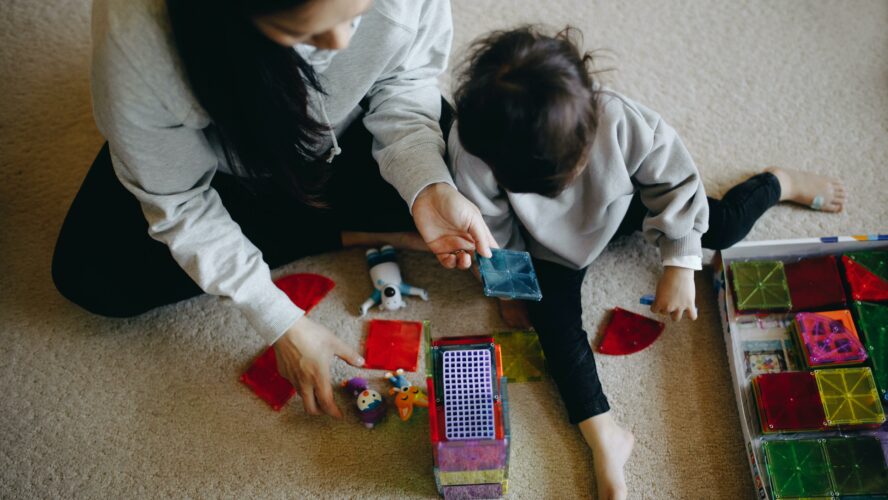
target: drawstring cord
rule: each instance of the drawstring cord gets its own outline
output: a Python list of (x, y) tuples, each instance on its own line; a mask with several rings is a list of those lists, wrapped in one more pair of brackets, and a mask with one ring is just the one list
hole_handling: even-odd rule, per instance
[(322, 95), (319, 100), (322, 116), (328, 127), (328, 131), (332, 140), (332, 147), (326, 160), (327, 163), (332, 163), (335, 157), (339, 155), (342, 151), (337, 140), (334, 128), (329, 119), (324, 104)]

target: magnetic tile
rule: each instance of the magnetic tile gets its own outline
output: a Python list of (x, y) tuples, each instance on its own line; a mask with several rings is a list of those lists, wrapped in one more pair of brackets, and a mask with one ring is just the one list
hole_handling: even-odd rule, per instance
[(762, 427), (764, 433), (825, 429), (827, 424), (816, 380), (814, 374), (809, 372), (784, 372), (759, 375), (753, 380)]
[(495, 342), (501, 346), (503, 363), (502, 370), (511, 383), (543, 380), (545, 373), (545, 361), (543, 352), (536, 332), (513, 331), (515, 332), (500, 332), (495, 335)]
[(367, 338), (365, 346), (365, 363), (364, 368), (383, 369), (393, 371), (401, 368), (407, 371), (417, 371), (419, 353), (422, 342), (423, 324), (419, 322), (388, 320), (370, 320), (369, 324)]
[(853, 300), (878, 302), (888, 300), (888, 252), (881, 251), (848, 252), (841, 257), (845, 270), (845, 278), (851, 290)]
[(541, 300), (542, 296), (529, 253), (500, 249), (492, 249), (492, 258), (477, 256), (484, 292), (488, 296), (514, 299), (533, 300), (537, 301)]
[(857, 321), (862, 339), (867, 350), (874, 377), (880, 393), (884, 400), (888, 394), (888, 306), (863, 302), (855, 302), (854, 307), (857, 314)]
[(814, 313), (797, 313), (794, 318), (794, 326), (803, 355), (803, 361), (810, 367), (862, 363), (867, 359), (867, 351), (860, 340), (850, 312), (845, 310)]
[(738, 311), (776, 310), (789, 310), (792, 306), (789, 290), (783, 265), (781, 261), (747, 261), (743, 262), (731, 262), (730, 267)]
[(445, 472), (435, 468), (435, 473), (438, 477), (438, 481), (442, 486), (463, 485), (473, 485), (497, 483), (501, 483), (505, 477), (505, 469), (500, 469)]
[(495, 436), (494, 413), (494, 397), (491, 378), (491, 354), (489, 350), (456, 350), (444, 352), (442, 361), (443, 371), (445, 433), (447, 440), (491, 439)]
[[(240, 380), (276, 411), (280, 410), (295, 394), (295, 390), (290, 382), (279, 374), (273, 347), (268, 347), (242, 375)], [(323, 276), (314, 274), (293, 274), (274, 280), (275, 285), (287, 294), (291, 301), (307, 313), (324, 298), (335, 285), (333, 281)]]
[(837, 439), (826, 439), (823, 443), (829, 463), (836, 493), (840, 495), (858, 495), (888, 493), (888, 473), (880, 441), (873, 437), (845, 437)]
[(793, 311), (811, 311), (828, 308), (836, 309), (845, 307), (846, 301), (844, 287), (839, 272), (835, 256), (823, 256), (803, 259), (796, 262), (785, 264), (785, 272), (790, 293)]
[(816, 440), (776, 440), (763, 442), (762, 446), (766, 457), (768, 473), (770, 479), (772, 494), (775, 499), (824, 496), (831, 496), (833, 491), (826, 457), (820, 442)]
[(502, 484), (494, 483), (492, 484), (478, 484), (451, 486), (447, 486), (443, 487), (443, 496), (445, 500), (462, 500), (499, 498), (506, 494)]
[(603, 337), (598, 347), (598, 352), (611, 355), (625, 355), (640, 351), (652, 344), (664, 330), (666, 324), (615, 306), (610, 320), (605, 328)]
[(841, 368), (816, 370), (815, 374), (828, 424), (837, 425), (881, 424), (886, 420), (880, 399), (878, 395), (870, 367), (861, 368)]
[(507, 439), (491, 440), (446, 441), (433, 443), (435, 464), (443, 472), (500, 469), (505, 468), (509, 443)]

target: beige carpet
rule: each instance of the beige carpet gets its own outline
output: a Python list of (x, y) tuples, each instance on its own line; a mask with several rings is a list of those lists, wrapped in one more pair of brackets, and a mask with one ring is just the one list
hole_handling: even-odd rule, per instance
[[(351, 418), (343, 422), (306, 417), (297, 404), (273, 413), (236, 380), (261, 345), (241, 316), (208, 296), (158, 310), (135, 320), (115, 321), (93, 317), (60, 298), (48, 275), (52, 246), (66, 209), (101, 142), (91, 117), (88, 84), (88, 0), (2, 0), (0, 12), (0, 497), (317, 497), (430, 498), (435, 496), (425, 422), (419, 417), (407, 425), (392, 420), (370, 432)], [(819, 214), (784, 206), (769, 212), (748, 237), (753, 240), (885, 231), (888, 202), (888, 2), (858, 0), (775, 2), (767, 0), (699, 1), (455, 0), (456, 58), (469, 39), (486, 30), (519, 22), (574, 23), (586, 31), (587, 46), (610, 48), (611, 84), (662, 113), (683, 136), (703, 172), (709, 192), (717, 194), (766, 164), (790, 165), (846, 177), (852, 199), (842, 215)], [(617, 417), (637, 435), (637, 449), (627, 469), (632, 498), (751, 498), (753, 492), (739, 431), (715, 303), (705, 271), (698, 278), (699, 321), (669, 326), (665, 335), (647, 351), (625, 358), (599, 357), (601, 376)], [(514, 385), (511, 392), (514, 441), (511, 470), (512, 498), (582, 498), (594, 494), (590, 457), (577, 432), (569, 426), (552, 383)], [(468, 274), (443, 271), (429, 255), (404, 255), (402, 268), (408, 280), (431, 290), (431, 303), (414, 303), (399, 317), (432, 320), (437, 334), (479, 333), (502, 329), (495, 308)], [(608, 307), (637, 307), (637, 297), (652, 290), (658, 270), (657, 252), (635, 237), (613, 246), (592, 268), (585, 283), (586, 327), (595, 333)], [(355, 250), (298, 261), (278, 272), (317, 272), (335, 279), (338, 288), (311, 315), (356, 345), (361, 341), (363, 324), (351, 314), (369, 291), (362, 251)], [(337, 361), (336, 377), (355, 373)]]

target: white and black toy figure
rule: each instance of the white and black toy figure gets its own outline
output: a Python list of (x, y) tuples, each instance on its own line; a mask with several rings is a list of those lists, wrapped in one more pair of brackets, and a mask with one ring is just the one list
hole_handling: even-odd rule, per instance
[(416, 296), (427, 302), (429, 298), (428, 292), (424, 289), (412, 286), (403, 282), (397, 261), (395, 249), (388, 245), (378, 249), (369, 249), (366, 253), (370, 276), (374, 287), (373, 294), (361, 306), (361, 316), (365, 315), (373, 305), (379, 305), (380, 309), (392, 311), (407, 307), (402, 296), (407, 295)]

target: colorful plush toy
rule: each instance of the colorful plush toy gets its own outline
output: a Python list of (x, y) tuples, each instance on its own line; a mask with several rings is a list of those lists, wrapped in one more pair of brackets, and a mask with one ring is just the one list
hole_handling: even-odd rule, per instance
[(341, 385), (351, 394), (356, 397), (356, 404), (359, 414), (361, 420), (367, 428), (372, 428), (384, 418), (386, 411), (382, 396), (377, 392), (369, 388), (366, 379), (359, 377), (356, 377), (343, 381)]
[(387, 245), (379, 249), (369, 249), (366, 253), (370, 276), (374, 287), (372, 295), (361, 306), (361, 316), (365, 316), (369, 309), (375, 305), (379, 305), (381, 309), (391, 311), (406, 307), (402, 295), (410, 295), (419, 297), (426, 302), (429, 298), (427, 290), (412, 286), (403, 282), (397, 262), (395, 250), (392, 246)]
[(389, 380), (393, 386), (389, 391), (389, 394), (394, 397), (395, 404), (398, 414), (402, 421), (408, 421), (412, 415), (415, 406), (427, 408), (429, 403), (426, 395), (417, 386), (411, 385), (404, 375), (404, 369), (398, 369), (395, 374), (389, 372), (385, 373), (385, 378)]

